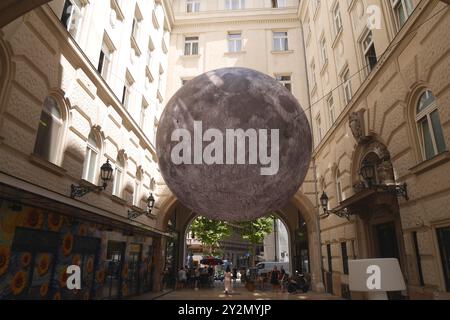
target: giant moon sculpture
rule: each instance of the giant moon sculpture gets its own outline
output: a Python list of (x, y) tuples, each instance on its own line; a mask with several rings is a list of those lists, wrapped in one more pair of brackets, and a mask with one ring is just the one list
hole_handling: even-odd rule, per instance
[(250, 69), (240, 68), (225, 68), (205, 73), (187, 82), (169, 101), (161, 117), (157, 133), (156, 146), (159, 167), (166, 184), (180, 202), (198, 214), (215, 219), (230, 221), (252, 220), (280, 209), (288, 203), (298, 190), (303, 182), (308, 169), (311, 157), (311, 134), (309, 124), (304, 112), (294, 96), (276, 80), (262, 73)]

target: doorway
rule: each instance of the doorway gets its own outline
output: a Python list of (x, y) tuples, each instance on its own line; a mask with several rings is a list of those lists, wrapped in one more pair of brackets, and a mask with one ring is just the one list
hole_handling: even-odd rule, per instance
[(396, 230), (394, 222), (389, 222), (374, 226), (375, 230), (375, 234), (377, 239), (377, 250), (376, 248), (377, 257), (382, 258), (397, 258), (400, 262), (400, 257), (397, 238), (396, 234)]
[(102, 291), (101, 297), (109, 299), (116, 299), (121, 298), (122, 278), (122, 272), (124, 260), (125, 250), (126, 244), (123, 242), (112, 241), (108, 241), (107, 249), (106, 266), (107, 271), (105, 284)]

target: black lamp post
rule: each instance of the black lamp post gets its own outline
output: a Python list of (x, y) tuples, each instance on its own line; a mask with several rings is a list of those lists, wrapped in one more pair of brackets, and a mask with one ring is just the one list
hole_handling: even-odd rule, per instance
[(374, 178), (375, 174), (375, 170), (373, 165), (366, 159), (365, 159), (362, 164), (360, 169), (360, 173), (364, 180), (368, 182), (369, 188), (372, 186), (372, 182)]
[(108, 158), (107, 162), (102, 165), (100, 169), (101, 171), (100, 176), (103, 182), (102, 186), (77, 185), (71, 185), (71, 198), (81, 197), (89, 193), (94, 191), (99, 192), (105, 190), (107, 186), (107, 183), (111, 180), (113, 171), (113, 170)]
[(328, 207), (329, 198), (328, 197), (324, 190), (320, 198), (320, 202), (324, 212), (323, 216), (327, 217), (331, 214), (333, 214), (343, 218), (345, 217), (348, 220), (350, 220), (350, 213), (348, 209), (346, 208), (341, 209), (337, 210), (329, 210)]
[(146, 214), (148, 217), (151, 213), (155, 206), (155, 198), (154, 198), (152, 193), (151, 192), (149, 196), (147, 199), (147, 205), (148, 209), (146, 211), (140, 210), (132, 210), (134, 209), (128, 210), (128, 218), (130, 219), (134, 219), (144, 214)]
[(323, 191), (322, 196), (320, 198), (320, 202), (322, 207), (324, 211), (324, 213), (326, 213), (328, 208), (328, 203), (329, 199), (326, 193), (324, 192), (326, 191)]
[(398, 197), (403, 197), (407, 200), (409, 200), (407, 189), (407, 183), (399, 184), (382, 184), (374, 183), (375, 179), (375, 168), (366, 158), (362, 163), (360, 170), (360, 174), (367, 183), (368, 184), (368, 188), (377, 191), (381, 191), (390, 193)]

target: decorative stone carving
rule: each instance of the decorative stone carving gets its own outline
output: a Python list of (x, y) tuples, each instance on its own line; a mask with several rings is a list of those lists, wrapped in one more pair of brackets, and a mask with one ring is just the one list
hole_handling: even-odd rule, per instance
[(366, 141), (367, 141), (367, 136), (365, 135), (364, 116), (364, 110), (361, 110), (357, 112), (353, 112), (349, 114), (349, 126), (352, 132), (353, 136), (358, 143), (362, 143)]

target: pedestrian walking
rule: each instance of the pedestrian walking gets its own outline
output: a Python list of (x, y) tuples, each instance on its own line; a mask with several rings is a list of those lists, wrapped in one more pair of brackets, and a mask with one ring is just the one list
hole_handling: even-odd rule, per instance
[(224, 277), (225, 294), (227, 295), (231, 292), (232, 286), (232, 275), (231, 270), (229, 266), (227, 266), (226, 271)]
[(279, 276), (280, 274), (276, 266), (275, 265), (271, 273), (271, 280), (272, 288), (274, 292), (279, 288)]

